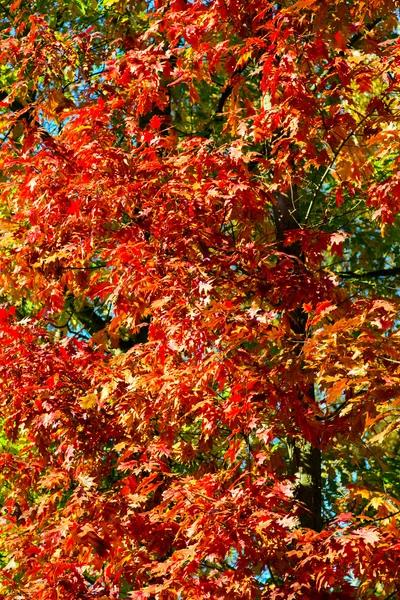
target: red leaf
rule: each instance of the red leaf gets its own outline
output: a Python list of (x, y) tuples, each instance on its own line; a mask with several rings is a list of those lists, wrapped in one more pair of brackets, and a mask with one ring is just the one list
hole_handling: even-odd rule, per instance
[(158, 115), (154, 115), (151, 119), (149, 123), (150, 127), (151, 127), (154, 129), (159, 129), (161, 125), (161, 120), (159, 116)]

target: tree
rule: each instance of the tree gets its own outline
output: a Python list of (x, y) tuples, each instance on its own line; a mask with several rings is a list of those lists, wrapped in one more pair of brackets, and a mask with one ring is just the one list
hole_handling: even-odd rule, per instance
[(2, 459), (2, 598), (43, 600), (105, 598), (199, 599), (400, 598), (398, 448), (399, 340), (398, 319), (399, 129), (400, 53), (396, 1), (299, 0), (273, 4), (266, 0), (72, 1), (67, 3), (18, 0), (1, 8), (1, 128), (0, 379), (4, 437)]

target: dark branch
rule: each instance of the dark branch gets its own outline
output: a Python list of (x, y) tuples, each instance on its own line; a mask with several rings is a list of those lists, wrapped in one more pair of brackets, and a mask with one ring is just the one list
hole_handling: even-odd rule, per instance
[(400, 267), (396, 267), (392, 268), (386, 269), (381, 269), (373, 271), (370, 271), (362, 273), (357, 273), (350, 271), (346, 272), (342, 272), (336, 273), (340, 277), (348, 279), (363, 279), (367, 278), (371, 279), (383, 277), (394, 277), (400, 274)]
[(223, 91), (220, 96), (217, 107), (215, 112), (218, 113), (216, 114), (222, 113), (225, 103), (229, 97), (233, 90), (233, 86), (230, 84), (228, 84)]
[(375, 25), (377, 25), (383, 21), (383, 17), (378, 17), (358, 32), (353, 35), (349, 41), (347, 45), (350, 49), (356, 47), (354, 46), (377, 26)]

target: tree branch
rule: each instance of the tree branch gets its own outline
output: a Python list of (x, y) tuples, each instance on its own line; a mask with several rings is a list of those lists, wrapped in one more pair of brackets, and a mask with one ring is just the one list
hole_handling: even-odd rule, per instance
[(371, 279), (383, 277), (392, 277), (400, 275), (400, 267), (393, 267), (395, 268), (382, 269), (360, 273), (356, 273), (351, 271), (343, 272), (338, 272), (335, 274), (342, 278), (351, 279), (360, 279), (367, 278)]

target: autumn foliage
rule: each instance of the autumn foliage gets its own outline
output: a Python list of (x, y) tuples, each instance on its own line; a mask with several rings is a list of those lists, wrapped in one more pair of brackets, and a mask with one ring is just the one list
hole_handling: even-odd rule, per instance
[(395, 0), (303, 0), (274, 3), (267, 0), (122, 0), (6, 3), (0, 5), (0, 189), (0, 266), (1, 540), (0, 591), (4, 600), (76, 600), (129, 598), (137, 600), (400, 598), (399, 368), (400, 348), (398, 309), (400, 178), (400, 42)]

